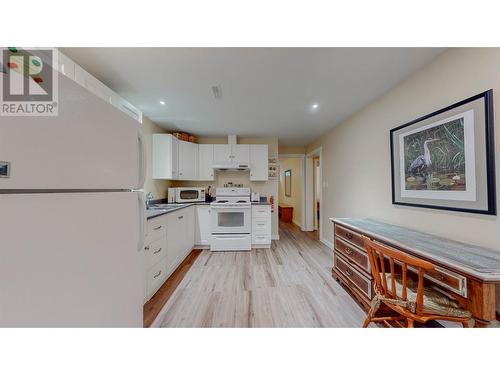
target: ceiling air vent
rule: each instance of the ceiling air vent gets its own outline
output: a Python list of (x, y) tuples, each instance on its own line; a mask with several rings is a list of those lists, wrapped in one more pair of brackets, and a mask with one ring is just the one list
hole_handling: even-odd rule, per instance
[(221, 85), (216, 85), (218, 86), (213, 86), (211, 87), (213, 95), (215, 99), (222, 99), (222, 90), (220, 86)]

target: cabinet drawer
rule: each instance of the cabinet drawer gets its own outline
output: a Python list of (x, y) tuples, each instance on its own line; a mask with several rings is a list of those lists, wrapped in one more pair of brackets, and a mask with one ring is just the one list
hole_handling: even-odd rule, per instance
[(147, 281), (146, 279), (148, 299), (153, 296), (166, 279), (167, 273), (167, 263), (165, 259), (163, 259), (147, 271)]
[(252, 237), (252, 244), (271, 244), (271, 235), (267, 235), (253, 234)]
[(339, 256), (335, 253), (335, 268), (345, 277), (365, 296), (371, 301), (372, 293), (371, 280), (367, 278), (351, 266)]
[(151, 242), (166, 235), (166, 222), (165, 215), (163, 215), (158, 217), (147, 220), (146, 243)]
[(148, 267), (155, 265), (159, 260), (165, 257), (167, 252), (166, 245), (166, 238), (160, 238), (146, 245), (144, 249), (145, 249)]
[(365, 248), (364, 247), (363, 237), (359, 234), (351, 230), (336, 224), (335, 227), (335, 235), (340, 237), (345, 240), (361, 248)]
[(257, 217), (263, 217), (263, 218), (272, 216), (271, 215), (271, 210), (269, 205), (258, 205), (252, 207), (252, 217), (256, 218)]
[(439, 267), (435, 267), (435, 269), (431, 271), (426, 271), (425, 276), (428, 279), (444, 288), (460, 295), (467, 298), (467, 280), (464, 276), (457, 274), (452, 271), (443, 269)]
[(263, 235), (270, 235), (271, 233), (271, 225), (270, 221), (266, 218), (254, 218), (252, 221), (252, 233)]
[(365, 271), (369, 274), (370, 272), (370, 267), (368, 258), (367, 253), (361, 250), (356, 247), (351, 245), (345, 241), (344, 241), (339, 237), (335, 237), (335, 250), (343, 254), (348, 261), (354, 263)]

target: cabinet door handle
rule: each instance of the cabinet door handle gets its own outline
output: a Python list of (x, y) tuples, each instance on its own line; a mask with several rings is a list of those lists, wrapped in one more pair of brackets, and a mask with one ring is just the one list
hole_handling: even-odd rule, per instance
[(146, 251), (148, 251), (150, 248), (150, 246), (147, 246), (143, 249)]
[(161, 275), (162, 271), (163, 270), (159, 270), (157, 274), (153, 276), (155, 277), (152, 278), (156, 278), (155, 279)]
[(158, 254), (161, 250), (161, 246), (158, 250), (154, 251), (153, 250), (153, 254)]
[(184, 216), (179, 216), (178, 219), (180, 220), (184, 218)]
[(162, 228), (161, 224), (160, 226), (154, 228), (154, 230), (158, 230)]

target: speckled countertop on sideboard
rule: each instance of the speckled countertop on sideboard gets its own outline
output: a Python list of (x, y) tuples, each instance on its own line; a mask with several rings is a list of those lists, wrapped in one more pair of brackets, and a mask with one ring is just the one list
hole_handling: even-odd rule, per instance
[(461, 242), (398, 226), (366, 218), (330, 218), (331, 222), (365, 233), (369, 236), (380, 241), (398, 248), (407, 249), (408, 251), (471, 275), (476, 277), (481, 280), (492, 282), (500, 282), (500, 251)]

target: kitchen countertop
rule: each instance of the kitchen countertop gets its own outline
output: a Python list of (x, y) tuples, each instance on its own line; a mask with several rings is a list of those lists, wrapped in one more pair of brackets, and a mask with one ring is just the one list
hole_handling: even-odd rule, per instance
[[(185, 208), (194, 205), (210, 205), (211, 202), (190, 202), (192, 203), (176, 204), (172, 204), (172, 207), (168, 207), (160, 209), (152, 209), (146, 210), (146, 219), (150, 219), (166, 214)], [(266, 198), (262, 199), (262, 197), (260, 202), (251, 202), (252, 205), (270, 205)], [(166, 203), (161, 203), (164, 204)]]
[(436, 236), (426, 233), (390, 224), (371, 219), (353, 218), (330, 218), (333, 222), (355, 230), (357, 229), (378, 240), (392, 245), (398, 247), (407, 249), (416, 254), (470, 274), (484, 281), (496, 282), (500, 282), (500, 252), (496, 250), (478, 246)]

